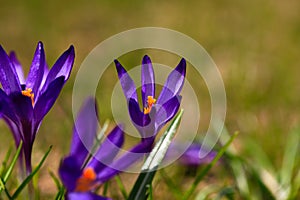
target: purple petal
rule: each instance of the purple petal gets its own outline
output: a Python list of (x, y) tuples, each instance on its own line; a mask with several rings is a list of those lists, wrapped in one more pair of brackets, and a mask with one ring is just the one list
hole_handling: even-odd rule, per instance
[(34, 107), (35, 117), (36, 124), (39, 124), (44, 117), (49, 111), (55, 102), (63, 86), (64, 82), (64, 77), (60, 77), (51, 82), (51, 83), (45, 91), (41, 94), (40, 95), (36, 102)]
[(97, 173), (103, 168), (107, 165), (109, 165), (115, 157), (119, 151), (124, 142), (124, 134), (122, 130), (119, 126), (116, 126), (107, 137), (103, 142), (97, 151), (95, 157), (93, 157), (92, 161), (87, 165), (90, 166), (95, 170), (96, 174)]
[(20, 92), (21, 90), (21, 89), (17, 74), (14, 67), (5, 51), (4, 50), (0, 44), (0, 81), (2, 85), (3, 90), (7, 93), (5, 94), (9, 94), (13, 92)]
[(92, 149), (94, 140), (95, 140), (97, 131), (98, 129), (98, 117), (95, 99), (91, 98), (88, 98), (83, 105), (80, 111), (79, 112), (75, 122), (73, 136), (70, 151), (70, 155), (74, 155), (82, 165), (87, 156), (89, 151)]
[(167, 101), (174, 96), (179, 94), (181, 92), (184, 82), (186, 71), (186, 63), (185, 59), (181, 59), (181, 60), (177, 67), (172, 71), (168, 77), (166, 82), (157, 100), (157, 104), (163, 105), (161, 104), (163, 104)]
[(67, 200), (110, 200), (112, 199), (108, 198), (97, 195), (90, 192), (70, 192), (72, 193), (68, 193), (67, 198)]
[(134, 101), (138, 102), (136, 90), (136, 87), (133, 81), (127, 72), (121, 64), (116, 60), (114, 60), (118, 75), (120, 82), (121, 85), (125, 96), (128, 102), (130, 98), (136, 100)]
[(119, 173), (120, 171), (125, 170), (139, 160), (143, 158), (144, 158), (145, 153), (148, 153), (153, 143), (153, 139), (151, 138), (152, 139), (147, 139), (138, 144), (131, 149), (114, 162), (113, 162), (111, 166), (106, 168), (103, 170), (98, 174), (98, 178), (101, 182), (105, 182), (113, 177)]
[(81, 164), (75, 156), (69, 156), (62, 160), (62, 161), (59, 168), (59, 174), (62, 181), (62, 182), (69, 192), (70, 191), (74, 191), (76, 187), (76, 183), (77, 179), (81, 176), (82, 172), (81, 168)]
[(163, 104), (158, 110), (156, 114), (156, 118), (155, 119), (156, 123), (157, 131), (158, 132), (162, 126), (166, 124), (168, 121), (172, 119), (177, 112), (180, 106), (180, 103), (182, 98), (180, 95), (176, 95), (178, 96), (175, 96)]
[(13, 111), (14, 107), (11, 102), (9, 98), (6, 94), (1, 88), (0, 91), (0, 111), (1, 115), (11, 120), (16, 124), (19, 122), (17, 117)]
[(147, 120), (144, 116), (144, 113), (140, 110), (138, 102), (135, 99), (131, 98), (130, 97), (128, 104), (129, 113), (132, 121), (133, 121), (135, 125), (143, 127), (145, 125), (149, 123), (148, 118)]
[(31, 100), (29, 97), (25, 96), (20, 93), (14, 93), (9, 96), (11, 102), (12, 108), (11, 112), (15, 113), (15, 114), (20, 120), (23, 125), (27, 123), (30, 123), (30, 126), (33, 119), (33, 110)]
[(25, 82), (24, 73), (21, 65), (16, 56), (15, 52), (11, 51), (9, 57), (10, 59), (15, 68), (16, 72), (18, 76), (18, 78), (20, 82), (20, 84), (25, 84)]
[[(211, 151), (209, 152), (200, 144), (195, 143), (188, 147), (188, 148), (180, 158), (180, 160), (179, 160), (182, 164), (189, 165), (198, 165), (202, 164), (209, 163), (213, 160), (216, 155), (216, 153), (215, 151)], [(205, 153), (206, 156), (204, 158), (200, 158), (200, 152), (201, 154)]]
[(32, 62), (28, 76), (26, 80), (26, 88), (31, 88), (36, 100), (40, 86), (43, 76), (45, 65), (45, 55), (43, 45), (41, 42), (39, 42), (36, 49)]
[(141, 87), (142, 92), (142, 96), (143, 106), (146, 107), (147, 105), (147, 97), (150, 96), (155, 97), (155, 78), (153, 69), (152, 64), (150, 58), (146, 55), (145, 55), (142, 62), (141, 76), (142, 88)]
[(41, 90), (42, 89), (44, 85), (46, 80), (49, 73), (49, 68), (47, 64), (48, 63), (45, 63), (44, 68), (44, 72), (40, 87), (39, 89)]
[(49, 72), (43, 88), (42, 91), (44, 91), (47, 86), (55, 79), (58, 77), (63, 76), (65, 81), (69, 78), (72, 68), (74, 61), (75, 54), (74, 49), (74, 48), (71, 44), (70, 48), (61, 55), (53, 66), (50, 70)]
[(156, 114), (156, 108), (155, 110), (154, 106), (149, 114), (144, 114), (144, 113), (140, 111), (138, 103), (133, 99), (130, 99), (128, 109), (129, 107), (129, 112), (132, 122), (139, 132), (142, 138), (143, 139), (149, 137), (153, 137), (151, 136), (155, 135), (155, 120), (151, 120), (154, 119), (155, 119)]

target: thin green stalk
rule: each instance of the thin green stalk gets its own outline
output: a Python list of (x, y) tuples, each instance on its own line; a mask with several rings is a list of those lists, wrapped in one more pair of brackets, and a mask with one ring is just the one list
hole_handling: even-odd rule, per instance
[(108, 191), (109, 183), (110, 182), (106, 182), (104, 183), (103, 196), (106, 196)]
[(36, 168), (32, 171), (30, 175), (26, 177), (26, 178), (17, 189), (13, 195), (12, 198), (14, 199), (18, 198), (17, 197), (25, 187), (30, 182), (33, 177), (39, 170), (43, 164), (50, 152), (52, 148), (52, 146), (50, 146), (50, 147)]
[(238, 132), (235, 132), (228, 141), (219, 151), (215, 157), (212, 161), (212, 162), (207, 165), (196, 177), (194, 182), (191, 187), (186, 193), (183, 198), (183, 200), (186, 200), (190, 198), (190, 197), (193, 193), (200, 182), (208, 172), (217, 162), (225, 152), (226, 150), (236, 137), (238, 134)]
[(5, 183), (2, 179), (1, 177), (0, 179), (0, 186), (1, 190), (4, 190), (6, 195), (8, 198), (8, 199), (12, 200), (12, 198), (10, 194), (5, 185)]
[(122, 194), (125, 200), (126, 199), (128, 198), (128, 195), (124, 186), (124, 184), (123, 184), (121, 179), (119, 175), (118, 174), (115, 178), (119, 188), (120, 189)]

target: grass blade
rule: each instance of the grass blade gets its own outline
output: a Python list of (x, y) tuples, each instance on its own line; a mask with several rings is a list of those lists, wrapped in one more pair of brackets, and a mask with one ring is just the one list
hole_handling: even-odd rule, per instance
[(15, 155), (14, 156), (12, 161), (9, 167), (8, 168), (8, 169), (3, 177), (3, 182), (4, 180), (5, 184), (11, 174), (15, 165), (20, 154), (22, 148), (23, 142), (21, 141)]
[(212, 162), (207, 165), (196, 177), (194, 182), (191, 187), (187, 192), (183, 198), (185, 200), (189, 199), (191, 195), (192, 195), (195, 190), (197, 186), (203, 178), (208, 172), (217, 162), (225, 152), (226, 150), (236, 137), (238, 134), (238, 132), (235, 132), (227, 142), (218, 152), (214, 159), (213, 158)]
[(145, 200), (148, 198), (149, 192), (149, 186), (151, 185), (156, 172), (156, 171), (163, 160), (168, 148), (171, 143), (172, 138), (173, 138), (180, 123), (182, 115), (183, 115), (183, 110), (181, 110), (177, 116), (174, 119), (171, 124), (166, 131), (161, 137), (153, 149), (143, 165), (141, 173), (138, 178), (129, 196), (128, 200)]
[(298, 131), (294, 131), (290, 133), (288, 137), (284, 155), (282, 166), (282, 168), (280, 172), (280, 181), (282, 185), (282, 186), (287, 187), (290, 185), (292, 179), (293, 171), (295, 163), (295, 160), (297, 156), (297, 152), (300, 136)]
[(117, 184), (125, 200), (126, 199), (128, 198), (128, 195), (125, 188), (119, 175), (115, 177)]
[(17, 189), (13, 195), (12, 198), (14, 199), (18, 197), (18, 196), (25, 187), (32, 179), (34, 176), (40, 169), (44, 162), (48, 156), (52, 148), (52, 146), (50, 146), (50, 147), (46, 153), (43, 157), (39, 164), (37, 166), (32, 172), (29, 176), (26, 177), (26, 178)]

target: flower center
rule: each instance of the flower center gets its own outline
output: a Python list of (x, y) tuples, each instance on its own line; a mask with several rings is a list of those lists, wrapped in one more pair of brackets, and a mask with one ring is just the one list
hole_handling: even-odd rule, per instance
[(77, 180), (76, 185), (75, 191), (80, 192), (84, 192), (89, 191), (95, 187), (96, 185), (95, 181), (97, 176), (93, 168), (89, 167), (89, 168), (84, 169), (82, 176)]
[(26, 88), (26, 89), (22, 91), (22, 95), (25, 96), (29, 97), (30, 99), (31, 97), (32, 107), (34, 104), (34, 93), (32, 93), (32, 89), (30, 88)]
[(149, 114), (152, 108), (153, 104), (157, 103), (156, 102), (156, 100), (157, 99), (153, 98), (153, 96), (148, 96), (147, 99), (147, 105), (148, 106), (144, 107), (144, 114)]

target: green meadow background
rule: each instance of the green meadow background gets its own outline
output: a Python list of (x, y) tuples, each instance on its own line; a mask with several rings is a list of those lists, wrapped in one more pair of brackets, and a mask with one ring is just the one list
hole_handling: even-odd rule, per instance
[[(252, 140), (266, 152), (275, 166), (280, 166), (282, 162), (283, 151), (288, 133), (299, 125), (300, 115), (300, 13), (300, 0), (254, 0), (250, 1), (232, 0), (206, 1), (161, 1), (153, 0), (145, 1), (97, 0), (83, 1), (60, 1), (56, 0), (48, 1), (6, 1), (2, 0), (0, 4), (0, 43), (6, 51), (15, 50), (26, 72), (28, 72), (37, 41), (43, 41), (48, 64), (52, 66), (60, 54), (72, 44), (75, 46), (76, 60), (71, 76), (55, 105), (46, 117), (37, 136), (34, 148), (34, 163), (38, 162), (49, 145), (54, 145), (54, 149), (48, 159), (39, 177), (42, 198), (52, 198), (56, 191), (54, 184), (48, 173), (48, 169), (56, 171), (61, 157), (67, 154), (71, 137), (73, 120), (71, 105), (73, 83), (77, 71), (84, 59), (92, 49), (102, 41), (115, 34), (132, 28), (152, 26), (169, 28), (184, 33), (197, 41), (205, 48), (217, 65), (222, 75), (226, 89), (227, 97), (227, 115), (225, 124), (230, 133), (238, 130), (240, 134), (234, 144), (244, 158), (252, 160), (246, 147), (247, 141)], [(98, 102), (105, 105), (110, 102), (110, 94), (118, 78), (112, 64), (101, 81), (105, 89), (97, 93)], [(209, 111), (204, 109), (205, 105), (210, 105), (209, 95), (203, 85), (199, 83), (200, 91), (197, 95), (201, 102), (203, 114), (199, 127), (199, 134), (208, 127)], [(234, 181), (221, 164), (215, 167), (206, 181), (228, 184)], [(1, 159), (11, 143), (12, 138), (6, 125), (1, 120), (0, 125), (0, 135), (2, 143), (0, 151)], [(150, 56), (155, 60), (174, 66), (178, 60), (164, 52), (150, 52)], [(124, 57), (123, 61), (128, 69), (139, 64), (142, 58), (143, 52), (133, 52)], [(168, 193), (168, 189), (165, 184), (161, 183), (154, 192), (157, 199), (163, 199)], [(101, 123), (112, 117), (109, 105), (100, 110)], [(190, 82), (197, 84), (197, 80), (188, 68), (187, 77)], [(128, 190), (133, 180), (132, 176), (126, 175), (124, 179), (129, 181)], [(185, 181), (193, 180), (186, 174)], [(117, 199), (120, 194), (113, 194)], [(300, 159), (296, 160), (299, 165)]]

